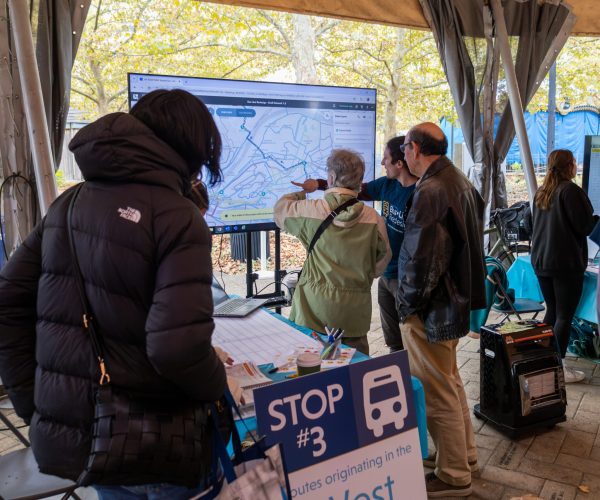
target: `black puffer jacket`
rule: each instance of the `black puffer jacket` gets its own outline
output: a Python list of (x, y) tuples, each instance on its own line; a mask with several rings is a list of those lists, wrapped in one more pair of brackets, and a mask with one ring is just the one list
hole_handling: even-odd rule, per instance
[(397, 296), (399, 316), (402, 322), (408, 315), (417, 314), (423, 319), (428, 340), (434, 342), (456, 339), (466, 335), (469, 330), (470, 311), (485, 307), (485, 271), (483, 251), (483, 217), (484, 203), (480, 195), (468, 180), (444, 155), (431, 165), (418, 183), (411, 201), (407, 205), (406, 226), (404, 239), (399, 258), (399, 286)]
[[(113, 384), (143, 393), (174, 395), (204, 401), (214, 401), (222, 395), (226, 382), (224, 368), (211, 345), (212, 319), (210, 232), (196, 207), (181, 194), (190, 180), (185, 161), (133, 116), (115, 112), (82, 129), (70, 144), (87, 182), (76, 200), (73, 220), (75, 243), (89, 299), (105, 343), (106, 357)], [(74, 190), (67, 191), (53, 203), (46, 217), (15, 253), (0, 274), (0, 374), (19, 415), (31, 420), (30, 439), (41, 471), (76, 480), (90, 449), (90, 427), (93, 415), (93, 395), (99, 372), (89, 340), (81, 326), (81, 306), (73, 275), (66, 226), (66, 212)]]

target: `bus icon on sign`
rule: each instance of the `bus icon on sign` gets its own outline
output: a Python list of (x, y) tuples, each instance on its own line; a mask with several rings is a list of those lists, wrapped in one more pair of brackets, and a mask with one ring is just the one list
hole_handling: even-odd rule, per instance
[(400, 430), (404, 425), (404, 420), (408, 413), (406, 397), (400, 368), (396, 365), (391, 365), (365, 374), (363, 380), (363, 397), (366, 425), (368, 429), (372, 431), (376, 438), (383, 435), (384, 426), (393, 423), (396, 430)]

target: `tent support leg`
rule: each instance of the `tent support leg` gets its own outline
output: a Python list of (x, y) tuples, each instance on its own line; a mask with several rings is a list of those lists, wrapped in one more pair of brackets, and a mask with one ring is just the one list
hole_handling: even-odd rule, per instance
[(506, 27), (503, 8), (501, 4), (501, 0), (490, 0), (496, 29), (496, 38), (499, 46), (507, 83), (508, 95), (515, 127), (515, 129), (524, 165), (523, 164), (527, 185), (529, 202), (533, 209), (533, 201), (537, 188), (537, 183), (533, 165), (533, 161), (524, 118), (523, 113), (523, 108), (517, 81), (515, 69), (509, 44), (507, 28)]
[(25, 0), (8, 0), (9, 14), (14, 36), (16, 53), (23, 96), (23, 107), (26, 118), (29, 138), (32, 154), (41, 215), (45, 215), (49, 206), (57, 196), (57, 189), (54, 174), (53, 162), (39, 73), (37, 65), (29, 16), (29, 2)]

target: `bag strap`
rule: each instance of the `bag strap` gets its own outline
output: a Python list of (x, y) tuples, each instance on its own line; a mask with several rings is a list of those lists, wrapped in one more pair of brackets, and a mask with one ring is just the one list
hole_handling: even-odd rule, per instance
[[(250, 431), (249, 433), (258, 450), (258, 457), (254, 454), (250, 457), (245, 457), (246, 453), (242, 450), (240, 435), (236, 423), (233, 423), (231, 437), (234, 455), (234, 461), (229, 455), (227, 448), (227, 443), (224, 442), (219, 431), (219, 423), (217, 418), (218, 412), (215, 404), (211, 403), (211, 418), (213, 429), (213, 441), (214, 445), (211, 471), (212, 475), (211, 480), (213, 488), (217, 488), (218, 480), (216, 473), (218, 470), (217, 460), (220, 461), (223, 471), (225, 477), (229, 483), (235, 481), (237, 477), (235, 470), (235, 465), (243, 462), (250, 458), (266, 458), (261, 446), (261, 442), (256, 440)], [(224, 392), (225, 401), (236, 413), (246, 429), (248, 428), (229, 389), (227, 387)]]
[(89, 334), (94, 354), (97, 360), (101, 375), (99, 382), (100, 386), (110, 383), (110, 376), (106, 368), (102, 346), (100, 339), (96, 331), (94, 319), (86, 292), (83, 278), (79, 264), (75, 247), (73, 233), (72, 221), (74, 205), (84, 183), (80, 183), (75, 189), (69, 204), (67, 214), (67, 229), (72, 263), (74, 275), (83, 311), (82, 319), (83, 327)]
[(307, 259), (312, 251), (316, 243), (320, 237), (327, 228), (333, 221), (337, 215), (358, 202), (358, 198), (351, 198), (351, 199), (342, 204), (335, 209), (331, 211), (321, 224), (315, 233), (310, 243), (307, 254)]
[[(257, 439), (249, 428), (238, 407), (233, 396), (227, 387), (224, 393), (225, 400), (234, 411), (237, 415), (239, 420), (243, 426), (253, 442), (252, 446), (254, 449), (252, 456), (256, 458), (265, 458), (264, 439), (260, 437)], [(234, 421), (234, 426), (231, 437), (233, 447), (234, 455), (242, 461), (243, 457), (249, 455), (248, 449), (242, 451), (241, 438), (237, 426)]]

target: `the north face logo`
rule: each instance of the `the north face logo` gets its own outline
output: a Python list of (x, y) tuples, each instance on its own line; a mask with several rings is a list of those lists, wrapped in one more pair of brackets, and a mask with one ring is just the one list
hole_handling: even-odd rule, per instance
[(141, 217), (141, 213), (139, 210), (129, 207), (126, 208), (128, 209), (119, 208), (118, 210), (120, 218), (121, 217), (132, 222), (137, 223), (140, 221)]

